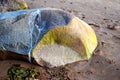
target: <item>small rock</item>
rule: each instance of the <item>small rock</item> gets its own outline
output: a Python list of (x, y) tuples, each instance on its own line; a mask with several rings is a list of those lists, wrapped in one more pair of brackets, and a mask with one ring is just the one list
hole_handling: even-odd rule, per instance
[(102, 19), (104, 20), (108, 20), (110, 19), (104, 18)]
[(120, 39), (120, 35), (114, 35), (115, 38)]
[(116, 30), (120, 30), (120, 26), (114, 26), (115, 31)]
[(116, 68), (117, 72), (119, 69), (120, 68)]
[(100, 42), (100, 45), (105, 46), (105, 42)]
[(45, 4), (47, 1), (44, 1)]
[(108, 24), (107, 27), (109, 29), (114, 29), (114, 27), (110, 24)]
[(104, 9), (107, 9), (107, 7), (104, 7)]
[(96, 53), (97, 54), (100, 56), (104, 56), (104, 54), (102, 50), (97, 50)]
[(98, 25), (93, 23), (89, 23), (89, 25), (93, 25), (95, 27), (101, 27)]
[(120, 26), (116, 26), (108, 25), (108, 27), (106, 28), (113, 30), (120, 30)]
[(86, 18), (84, 14), (82, 14), (82, 21), (85, 17)]
[(70, 4), (73, 4), (73, 2), (70, 2)]
[(115, 64), (115, 61), (113, 60), (109, 60), (108, 63), (111, 64)]

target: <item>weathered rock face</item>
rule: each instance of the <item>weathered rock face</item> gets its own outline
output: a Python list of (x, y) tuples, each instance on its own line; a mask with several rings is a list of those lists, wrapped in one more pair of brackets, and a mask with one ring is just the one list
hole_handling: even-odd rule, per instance
[(5, 51), (11, 51), (20, 54), (24, 55), (28, 55), (30, 60), (32, 56), (39, 65), (55, 66), (59, 66), (63, 65), (77, 61), (82, 60), (88, 60), (91, 56), (93, 52), (97, 45), (97, 41), (96, 36), (92, 28), (87, 24), (83, 21), (76, 17), (68, 13), (61, 10), (49, 8), (41, 8), (43, 9), (24, 10), (13, 12), (0, 13), (0, 50)]
[(28, 7), (25, 1), (23, 0), (0, 0), (0, 12), (13, 11), (23, 9), (27, 9)]

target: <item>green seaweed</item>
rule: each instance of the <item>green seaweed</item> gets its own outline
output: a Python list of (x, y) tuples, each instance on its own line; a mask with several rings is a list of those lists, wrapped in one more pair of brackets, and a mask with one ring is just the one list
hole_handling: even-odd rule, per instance
[(39, 71), (35, 68), (30, 68), (32, 69), (21, 67), (19, 66), (21, 65), (11, 65), (13, 66), (9, 69), (8, 70), (8, 78), (7, 76), (6, 80), (33, 80), (37, 78), (35, 77), (39, 75)]

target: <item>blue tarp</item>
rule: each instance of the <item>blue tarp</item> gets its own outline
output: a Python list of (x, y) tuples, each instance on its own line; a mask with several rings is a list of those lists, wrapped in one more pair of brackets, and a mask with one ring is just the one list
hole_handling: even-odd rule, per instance
[[(19, 54), (28, 55), (31, 57), (31, 53), (33, 48), (34, 48), (44, 35), (44, 34), (52, 28), (59, 26), (68, 24), (70, 21), (71, 16), (68, 14), (64, 13), (64, 11), (56, 11), (56, 9), (47, 8), (43, 8), (41, 9), (37, 9), (25, 10), (21, 10), (10, 12), (6, 12), (0, 13), (0, 50), (5, 50), (15, 52)], [(51, 13), (51, 10), (55, 10), (53, 11)]]

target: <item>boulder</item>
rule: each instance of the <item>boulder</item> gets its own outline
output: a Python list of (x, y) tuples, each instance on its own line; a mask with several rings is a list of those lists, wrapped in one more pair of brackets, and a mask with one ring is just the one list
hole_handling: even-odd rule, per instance
[(51, 67), (59, 66), (69, 64), (67, 63), (71, 63), (82, 60), (89, 60), (98, 44), (96, 36), (94, 30), (86, 23), (73, 15), (69, 14), (69, 13), (59, 9), (49, 8), (41, 8), (41, 9), (21, 10), (16, 11), (12, 12), (8, 12), (0, 13), (0, 50), (4, 52), (4, 51), (8, 51), (13, 52), (17, 54), (23, 55), (27, 55), (29, 57), (29, 61), (31, 61), (31, 58), (35, 58), (34, 59), (37, 63), (41, 65), (45, 65)]

